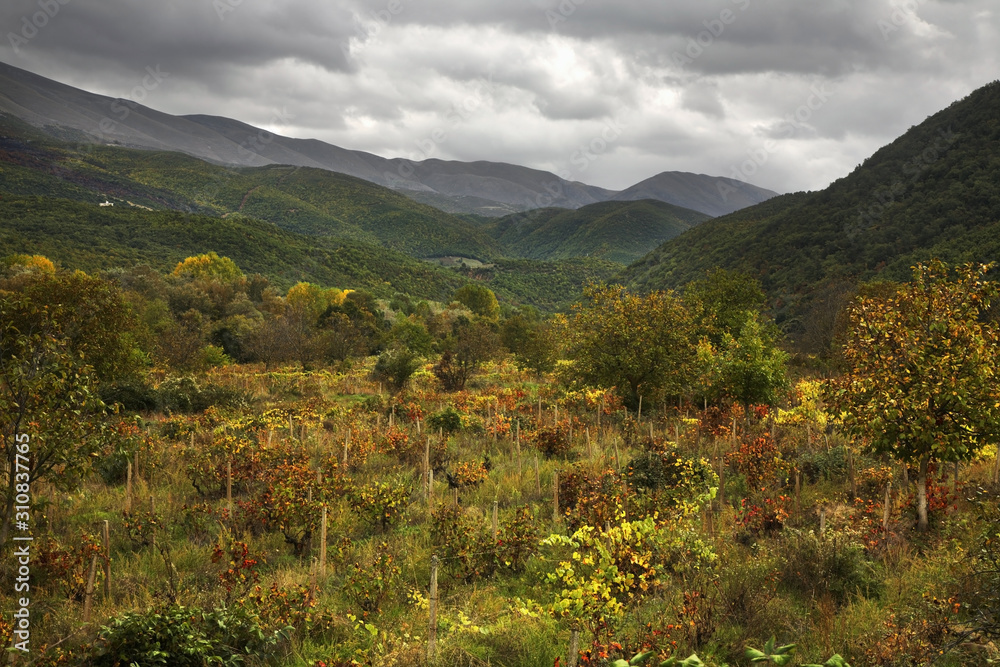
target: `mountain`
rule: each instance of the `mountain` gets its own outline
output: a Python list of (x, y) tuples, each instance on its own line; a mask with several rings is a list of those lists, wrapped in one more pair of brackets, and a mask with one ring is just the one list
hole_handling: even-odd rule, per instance
[(31, 139), (17, 120), (0, 117), (0, 190), (19, 195), (46, 195), (93, 203), (109, 199), (120, 204), (195, 212), (222, 217), (245, 216), (271, 222), (286, 230), (309, 235), (330, 236), (375, 244), (419, 258), (457, 255), (484, 260), (500, 255), (499, 244), (475, 225), (367, 181), (322, 169), (274, 165), (245, 168), (227, 168), (180, 153), (85, 145), (81, 147), (52, 140)]
[(817, 322), (831, 322), (830, 314), (859, 281), (908, 279), (912, 264), (936, 257), (952, 263), (972, 261), (985, 262), (1000, 260), (1000, 82), (993, 82), (932, 116), (868, 158), (852, 172), (820, 192), (788, 194), (706, 222), (669, 241), (628, 268), (619, 278), (639, 289), (679, 287), (715, 266), (748, 271), (760, 279), (773, 302), (778, 321), (794, 336), (813, 336), (809, 329)]
[(501, 243), (507, 256), (536, 259), (559, 259), (575, 257), (593, 257), (624, 264), (635, 261), (663, 242), (708, 219), (708, 215), (655, 200), (641, 200), (624, 202), (612, 201), (588, 205), (575, 210), (547, 208), (507, 216), (483, 228)]
[[(452, 213), (472, 213), (495, 217), (548, 206), (575, 208), (619, 197), (622, 193), (561, 178), (549, 172), (508, 164), (482, 161), (469, 163), (431, 159), (413, 162), (399, 158), (389, 159), (365, 152), (341, 148), (315, 139), (296, 139), (278, 135), (233, 119), (207, 115), (172, 116), (127, 99), (116, 99), (83, 91), (0, 62), (0, 111), (12, 115), (58, 139), (136, 148), (180, 152), (219, 164), (246, 166), (289, 165), (335, 171), (394, 189), (423, 202)], [(671, 190), (669, 172), (653, 178), (660, 185), (650, 185), (647, 192), (627, 192), (625, 199), (655, 198), (713, 215), (731, 210), (741, 202), (774, 193), (757, 189), (746, 199), (735, 196), (729, 201), (717, 192), (717, 181), (709, 176), (685, 175), (677, 178), (677, 193)], [(168, 75), (150, 67), (145, 77), (153, 89)]]
[(631, 201), (645, 199), (654, 199), (708, 214), (713, 217), (721, 216), (764, 201), (776, 196), (775, 192), (733, 179), (695, 174), (687, 172), (663, 172), (628, 188), (614, 195), (612, 199), (620, 201)]

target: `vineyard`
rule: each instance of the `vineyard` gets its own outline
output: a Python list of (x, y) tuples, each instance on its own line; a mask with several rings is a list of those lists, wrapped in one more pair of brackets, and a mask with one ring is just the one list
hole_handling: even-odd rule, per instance
[(997, 290), (982, 267), (918, 266), (912, 283), (865, 288), (847, 312), (837, 360), (796, 357), (780, 349), (753, 279), (721, 271), (676, 293), (630, 294), (619, 287), (591, 286), (572, 312), (545, 319), (530, 310), (512, 311), (481, 285), (464, 285), (447, 305), (297, 284), (282, 296), (260, 276), (245, 277), (233, 261), (213, 254), (187, 258), (167, 277), (142, 266), (102, 276), (59, 270), (44, 257), (15, 256), (0, 279), (0, 427), (6, 462), (0, 581), (4, 589), (0, 665), (184, 666), (221, 665), (380, 666), (787, 665), (987, 665), (998, 658), (1000, 591), (996, 355), (997, 329), (986, 311)]
[[(346, 373), (230, 367), (176, 385), (175, 393), (193, 398), (210, 386), (226, 399), (199, 412), (119, 417), (85, 484), (71, 495), (44, 484), (37, 489), (38, 556), (33, 565), (34, 633), (47, 644), (32, 651), (42, 664), (158, 664), (236, 664), (238, 660), (309, 665), (417, 665), (465, 665), (599, 664), (652, 648), (665, 658), (697, 652), (706, 664), (741, 663), (745, 645), (762, 646), (771, 635), (798, 643), (799, 654), (819, 661), (838, 651), (856, 665), (924, 664), (961, 632), (971, 608), (969, 578), (982, 524), (974, 501), (995, 474), (992, 460), (932, 473), (929, 491), (933, 528), (925, 537), (912, 532), (914, 494), (902, 466), (863, 455), (839, 435), (816, 399), (817, 383), (804, 381), (788, 396), (788, 409), (655, 406), (640, 413), (625, 411), (610, 391), (571, 391), (502, 363), (490, 365), (469, 390), (443, 395), (429, 369), (420, 369), (408, 390), (392, 395), (370, 379), (370, 368), (360, 365)], [(955, 652), (941, 664), (970, 664), (990, 648)]]

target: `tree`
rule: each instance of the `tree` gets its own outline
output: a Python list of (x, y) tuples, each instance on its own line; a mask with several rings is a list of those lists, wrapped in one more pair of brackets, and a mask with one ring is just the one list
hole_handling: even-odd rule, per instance
[(499, 337), (486, 323), (471, 321), (462, 316), (453, 324), (453, 331), (442, 344), (443, 350), (440, 360), (432, 370), (447, 391), (455, 391), (462, 390), (467, 382), (478, 370), (481, 364), (495, 357), (500, 347)]
[(4, 469), (0, 547), (5, 546), (15, 517), (15, 500), (26, 486), (49, 476), (60, 489), (70, 488), (89, 464), (89, 456), (95, 449), (92, 437), (97, 428), (88, 417), (103, 406), (93, 390), (93, 370), (73, 351), (70, 339), (63, 332), (65, 312), (57, 306), (39, 306), (23, 295), (0, 292), (0, 452), (4, 460)]
[(754, 313), (747, 313), (747, 319), (735, 336), (728, 332), (723, 335), (721, 347), (715, 359), (716, 387), (719, 392), (742, 404), (746, 408), (754, 404), (773, 405), (777, 400), (778, 392), (787, 385), (785, 371), (788, 354), (776, 346), (774, 332), (760, 321), (760, 317)]
[(636, 409), (641, 396), (654, 401), (669, 395), (680, 395), (688, 385), (694, 374), (696, 355), (693, 323), (681, 300), (672, 292), (655, 292), (642, 296), (628, 293), (622, 286), (590, 286), (584, 290), (588, 304), (574, 306), (575, 314), (568, 327), (568, 354), (574, 361), (574, 371), (582, 382), (599, 387), (614, 387), (626, 406)]
[(235, 281), (243, 277), (243, 273), (232, 259), (225, 257), (220, 257), (215, 251), (186, 258), (176, 266), (173, 272), (174, 276), (205, 280), (213, 280), (228, 283)]
[(490, 320), (497, 320), (500, 314), (500, 308), (495, 295), (490, 289), (476, 283), (469, 283), (458, 289), (453, 295), (452, 299), (464, 305), (475, 314)]
[(997, 442), (997, 425), (1000, 418), (1000, 393), (996, 384), (1000, 329), (995, 322), (984, 321), (983, 315), (998, 294), (997, 284), (984, 279), (991, 265), (964, 265), (952, 279), (945, 264), (936, 261), (915, 267), (913, 280), (888, 297), (859, 297), (849, 310), (849, 329), (843, 353), (849, 371), (829, 385), (830, 403), (843, 414), (844, 425), (855, 437), (865, 438), (871, 451), (889, 453), (899, 460), (918, 463), (917, 495), (918, 529), (924, 532), (928, 528), (926, 482), (929, 463), (968, 460), (987, 442)]
[(532, 320), (520, 313), (505, 320), (501, 329), (501, 338), (504, 345), (514, 356), (519, 366), (532, 370), (538, 375), (554, 370), (557, 353), (557, 344), (555, 331), (551, 323)]
[(707, 335), (714, 346), (720, 346), (726, 333), (737, 335), (748, 318), (748, 313), (759, 313), (767, 301), (759, 282), (748, 274), (718, 268), (708, 273), (705, 278), (688, 283), (684, 289), (684, 300), (702, 335)]
[(90, 276), (81, 271), (56, 273), (38, 272), (16, 276), (0, 283), (0, 290), (8, 290), (22, 295), (36, 308), (19, 311), (20, 325), (25, 330), (42, 327), (42, 320), (31, 320), (58, 311), (60, 334), (64, 336), (71, 352), (83, 357), (97, 383), (108, 384), (135, 379), (145, 360), (134, 335), (138, 325), (138, 320), (117, 286), (101, 278)]

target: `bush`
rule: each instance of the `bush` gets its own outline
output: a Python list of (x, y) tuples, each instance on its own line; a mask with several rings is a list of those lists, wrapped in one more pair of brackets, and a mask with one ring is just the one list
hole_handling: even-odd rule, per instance
[(824, 538), (811, 533), (793, 533), (784, 540), (780, 570), (780, 579), (784, 585), (811, 598), (820, 597), (827, 591), (837, 604), (843, 604), (852, 596), (877, 597), (881, 592), (882, 580), (873, 564), (866, 559), (864, 546), (850, 541), (842, 535), (828, 532)]
[(568, 435), (568, 431), (561, 428), (557, 425), (550, 428), (542, 427), (536, 432), (534, 440), (536, 448), (547, 458), (564, 458), (570, 453), (571, 443)]
[(375, 380), (388, 383), (391, 387), (398, 391), (404, 388), (412, 375), (420, 366), (420, 359), (416, 354), (405, 348), (394, 348), (381, 353), (378, 357), (372, 373)]
[(445, 433), (454, 433), (459, 432), (462, 428), (462, 419), (461, 415), (454, 407), (450, 405), (439, 412), (432, 415), (427, 418), (427, 425), (432, 431), (441, 430)]
[(157, 393), (153, 388), (147, 385), (138, 383), (127, 383), (102, 386), (100, 392), (100, 398), (108, 406), (120, 405), (125, 412), (149, 412), (155, 410), (158, 406)]
[(260, 620), (242, 606), (230, 608), (223, 607), (208, 611), (174, 605), (160, 611), (145, 613), (128, 612), (112, 620), (109, 625), (102, 627), (95, 645), (91, 664), (95, 667), (122, 667), (133, 664), (146, 665), (168, 665), (172, 667), (201, 667), (208, 664), (233, 666), (245, 664), (244, 657), (252, 657), (266, 664), (277, 664), (277, 656), (289, 639), (290, 627), (268, 633), (260, 626)]
[(203, 389), (192, 377), (168, 378), (157, 389), (157, 400), (159, 408), (166, 412), (194, 413), (203, 412), (208, 408), (213, 406), (226, 407), (239, 407), (246, 404), (246, 400), (242, 392), (215, 385), (206, 385)]

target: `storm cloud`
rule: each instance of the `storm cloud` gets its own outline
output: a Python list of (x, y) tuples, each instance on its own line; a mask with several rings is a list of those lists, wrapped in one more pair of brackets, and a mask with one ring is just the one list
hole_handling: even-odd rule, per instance
[(736, 177), (782, 192), (823, 188), (911, 126), (996, 77), (1000, 60), (1000, 19), (993, 0), (673, 0), (507, 0), (336, 0), (323, 3), (289, 0), (7, 0), (0, 9), (0, 60), (93, 92), (127, 98), (151, 66), (170, 75), (141, 102), (166, 113), (224, 115), (294, 137), (312, 138), (389, 157), (504, 161), (550, 170), (572, 179), (617, 190), (667, 169)]

